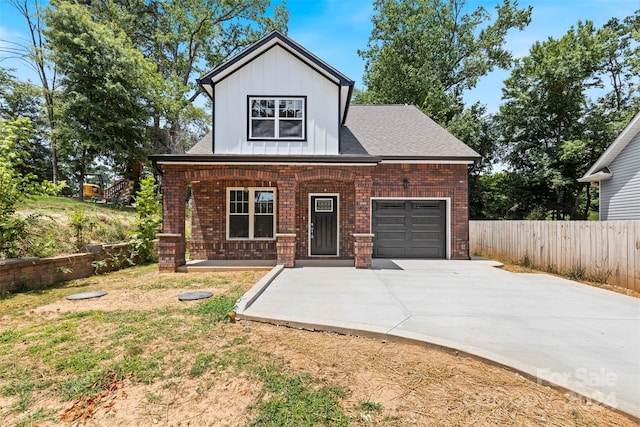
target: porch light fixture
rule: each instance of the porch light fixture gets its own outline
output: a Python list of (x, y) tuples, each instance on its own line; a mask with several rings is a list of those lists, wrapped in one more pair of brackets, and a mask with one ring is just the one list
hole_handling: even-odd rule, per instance
[(406, 190), (409, 186), (409, 182), (408, 179), (404, 178), (406, 179), (403, 179), (403, 186)]

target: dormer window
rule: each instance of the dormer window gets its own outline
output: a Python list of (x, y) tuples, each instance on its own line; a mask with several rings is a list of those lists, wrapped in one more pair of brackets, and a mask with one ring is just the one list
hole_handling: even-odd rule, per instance
[(301, 141), (306, 139), (306, 128), (305, 124), (306, 106), (306, 97), (249, 97), (249, 115), (248, 140), (297, 140)]

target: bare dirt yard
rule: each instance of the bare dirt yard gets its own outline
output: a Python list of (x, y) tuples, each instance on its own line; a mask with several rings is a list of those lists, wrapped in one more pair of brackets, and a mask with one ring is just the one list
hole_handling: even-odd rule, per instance
[[(343, 426), (463, 426), (634, 426), (636, 422), (603, 406), (545, 387), (507, 370), (465, 357), (422, 346), (293, 329), (245, 321), (231, 322), (227, 315), (237, 299), (262, 276), (260, 272), (157, 274), (153, 265), (71, 282), (42, 291), (3, 296), (0, 302), (0, 420), (2, 425), (31, 426), (75, 425), (98, 426)], [(215, 294), (211, 299), (189, 302), (178, 302), (178, 294), (194, 290), (210, 290)], [(107, 290), (105, 297), (79, 301), (67, 301), (64, 296), (91, 290)]]

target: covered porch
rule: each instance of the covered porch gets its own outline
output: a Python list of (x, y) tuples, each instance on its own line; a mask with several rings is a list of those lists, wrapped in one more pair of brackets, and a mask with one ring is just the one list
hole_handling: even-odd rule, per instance
[[(158, 235), (159, 267), (162, 272), (188, 271), (199, 265), (211, 268), (229, 268), (234, 265), (279, 265), (293, 268), (299, 260), (339, 260), (363, 269), (371, 266), (373, 236), (370, 231), (371, 164), (345, 165), (336, 164), (308, 165), (275, 164), (271, 165), (199, 164), (185, 164), (167, 163), (161, 165), (163, 201), (163, 232)], [(192, 216), (190, 241), (187, 242), (185, 225), (187, 205), (189, 198)], [(259, 194), (270, 196), (258, 203)], [(189, 264), (185, 257), (189, 251)]]

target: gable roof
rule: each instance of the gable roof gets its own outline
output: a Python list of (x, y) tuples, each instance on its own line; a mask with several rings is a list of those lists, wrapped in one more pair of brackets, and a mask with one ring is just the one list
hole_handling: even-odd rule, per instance
[(610, 179), (612, 175), (608, 167), (617, 157), (637, 134), (640, 133), (640, 111), (630, 122), (607, 149), (585, 174), (585, 175), (577, 180), (580, 182), (597, 182), (603, 180)]
[(450, 159), (479, 160), (481, 156), (476, 152), (450, 133), (413, 105), (352, 105), (346, 123), (341, 129), (341, 154), (367, 154), (380, 157), (384, 160), (402, 159), (425, 160)]
[[(415, 160), (436, 161), (461, 161), (470, 163), (480, 159), (480, 155), (451, 134), (414, 106), (406, 105), (351, 105), (346, 124), (340, 128), (340, 155), (346, 159), (354, 156), (363, 157), (371, 157), (373, 161)], [(212, 137), (210, 132), (188, 151), (187, 155), (212, 156)]]
[(271, 49), (275, 46), (279, 46), (317, 72), (340, 87), (341, 101), (341, 118), (343, 124), (346, 117), (354, 85), (354, 81), (343, 74), (279, 31), (275, 30), (228, 60), (202, 76), (197, 81), (210, 98), (214, 98), (214, 87), (216, 83), (224, 79), (253, 60)]

